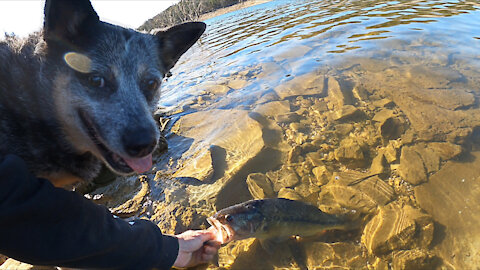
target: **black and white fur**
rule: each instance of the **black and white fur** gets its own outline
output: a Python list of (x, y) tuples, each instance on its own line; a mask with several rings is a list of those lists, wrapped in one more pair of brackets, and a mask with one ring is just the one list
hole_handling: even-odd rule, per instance
[[(181, 56), (195, 43), (205, 30), (205, 24), (197, 22), (181, 24), (152, 35), (101, 22), (89, 0), (47, 0), (45, 6), (45, 18), (43, 30), (24, 39), (8, 36), (0, 44), (0, 155), (15, 154), (23, 158), (35, 175), (53, 179), (72, 176), (84, 180), (90, 180), (98, 174), (102, 161), (113, 171), (119, 174), (131, 174), (133, 170), (122, 158), (139, 159), (152, 153), (159, 138), (159, 132), (151, 114), (159, 98), (159, 88), (161, 81)], [(87, 72), (80, 72), (72, 68), (64, 59), (67, 52), (82, 55), (91, 60), (91, 69)]]

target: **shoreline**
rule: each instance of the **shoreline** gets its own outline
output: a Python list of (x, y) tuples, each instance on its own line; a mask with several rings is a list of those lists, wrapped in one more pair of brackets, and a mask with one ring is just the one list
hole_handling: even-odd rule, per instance
[(200, 21), (204, 21), (218, 16), (238, 10), (264, 3), (272, 1), (270, 0), (251, 0), (249, 1), (244, 2), (236, 4), (235, 4), (231, 6), (219, 9), (216, 10), (202, 15), (197, 19)]

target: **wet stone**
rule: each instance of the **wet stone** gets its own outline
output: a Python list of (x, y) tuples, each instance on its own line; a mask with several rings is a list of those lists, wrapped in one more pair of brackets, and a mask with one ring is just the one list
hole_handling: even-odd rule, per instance
[(400, 175), (404, 180), (413, 185), (418, 185), (427, 181), (427, 172), (424, 165), (423, 161), (420, 155), (416, 152), (414, 148), (410, 146), (403, 146), (402, 149), (400, 159), (400, 169), (399, 171)]
[(436, 153), (438, 154), (441, 159), (445, 161), (454, 158), (462, 153), (462, 147), (459, 145), (454, 144), (446, 142), (430, 142), (432, 143), (428, 143), (427, 147), (431, 149)]
[(297, 122), (300, 121), (301, 117), (299, 114), (292, 112), (293, 113), (288, 113), (275, 116), (275, 120), (280, 124), (285, 124), (293, 122)]
[(343, 135), (344, 136), (349, 134), (353, 129), (354, 128), (352, 124), (344, 123), (346, 124), (339, 124), (335, 125), (335, 130), (339, 135)]
[(394, 270), (429, 270), (435, 268), (435, 263), (434, 258), (432, 254), (424, 250), (418, 249), (414, 249), (412, 250), (405, 250), (397, 251), (393, 252), (392, 265)]
[(388, 168), (389, 168), (387, 161), (385, 157), (385, 151), (383, 150), (384, 151), (379, 151), (378, 155), (373, 159), (370, 168), (370, 172), (373, 174), (384, 174), (388, 172)]
[(395, 104), (392, 100), (388, 99), (385, 98), (385, 99), (376, 100), (372, 102), (373, 105), (377, 107), (385, 107), (390, 108), (395, 106)]
[(345, 97), (341, 89), (340, 85), (336, 79), (332, 77), (329, 77), (327, 86), (328, 88), (328, 98), (330, 102), (333, 106), (334, 108), (339, 109), (343, 107), (346, 103)]
[(265, 174), (258, 173), (253, 173), (248, 175), (247, 180), (247, 185), (251, 195), (255, 199), (271, 198), (275, 197), (275, 194), (273, 190), (272, 184)]
[[(372, 212), (376, 209), (377, 205), (373, 199), (372, 199), (366, 194), (361, 191), (351, 187), (344, 186), (332, 184), (324, 185), (319, 195), (319, 208), (326, 207), (326, 206), (336, 210), (341, 209), (355, 210), (361, 213), (367, 214)], [(324, 210), (325, 208), (321, 209)]]
[(385, 109), (383, 109), (381, 110), (375, 114), (375, 116), (371, 119), (374, 121), (383, 123), (384, 122), (389, 118), (393, 117), (395, 114), (393, 110)]
[(278, 193), (278, 198), (283, 198), (293, 200), (302, 200), (302, 196), (299, 195), (294, 189), (288, 188), (281, 188)]
[(351, 168), (355, 168), (364, 167), (366, 164), (366, 160), (365, 155), (362, 148), (357, 141), (352, 139), (348, 138), (341, 142), (341, 146), (334, 151), (335, 155), (335, 159), (340, 162)]
[(236, 79), (228, 81), (228, 87), (229, 87), (236, 90), (244, 88), (248, 83), (246, 80), (240, 79)]
[(341, 121), (353, 121), (355, 122), (363, 120), (365, 116), (364, 112), (352, 105), (345, 105), (342, 107), (334, 113), (333, 118), (334, 120)]
[(404, 120), (398, 117), (390, 117), (381, 122), (379, 128), (381, 136), (386, 140), (393, 140), (399, 138), (405, 132), (406, 128), (406, 124)]
[(254, 109), (254, 112), (258, 113), (264, 116), (269, 116), (274, 117), (278, 115), (282, 115), (286, 114), (290, 112), (290, 105), (288, 101), (274, 101), (259, 105)]
[(324, 80), (324, 76), (314, 73), (309, 73), (304, 75), (298, 76), (287, 82), (279, 86), (274, 89), (277, 94), (281, 99), (285, 99), (289, 97), (311, 95), (318, 95), (323, 96)]
[(315, 167), (320, 166), (324, 164), (323, 161), (323, 153), (322, 153), (318, 151), (316, 152), (311, 152), (306, 154), (306, 160)]
[(266, 173), (267, 176), (273, 184), (274, 186), (274, 191), (277, 192), (282, 188), (287, 187), (293, 187), (299, 183), (300, 179), (296, 173), (292, 170), (281, 168), (283, 169), (281, 169), (277, 171), (271, 171)]
[(319, 166), (312, 169), (312, 173), (313, 173), (315, 177), (313, 180), (315, 182), (311, 183), (317, 186), (322, 186), (328, 183), (331, 176), (331, 174), (326, 167), (326, 166), (321, 165), (323, 166)]
[(386, 206), (381, 208), (378, 214), (369, 221), (365, 227), (363, 233), (361, 240), (366, 247), (369, 253), (377, 255), (384, 255), (394, 250), (409, 249), (418, 247), (425, 248), (430, 244), (433, 238), (433, 221), (431, 217), (408, 205), (403, 206), (397, 203), (391, 203)]

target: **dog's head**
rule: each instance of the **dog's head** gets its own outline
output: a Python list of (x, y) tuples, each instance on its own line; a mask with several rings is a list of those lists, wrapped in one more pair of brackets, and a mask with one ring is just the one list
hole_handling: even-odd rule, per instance
[(121, 174), (128, 174), (135, 171), (140, 173), (149, 170), (152, 165), (152, 154), (159, 138), (159, 132), (151, 114), (158, 100), (161, 81), (178, 60), (198, 39), (205, 30), (205, 23), (185, 23), (151, 35), (109, 24), (101, 21), (88, 0), (47, 0), (45, 7), (44, 36), (47, 66), (50, 72), (55, 72), (53, 97), (57, 114), (67, 138), (78, 152), (91, 152), (115, 172)]

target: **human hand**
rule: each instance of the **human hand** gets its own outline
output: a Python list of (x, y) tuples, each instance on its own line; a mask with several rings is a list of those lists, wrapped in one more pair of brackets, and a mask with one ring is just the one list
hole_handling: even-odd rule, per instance
[(206, 230), (190, 230), (174, 236), (178, 238), (179, 244), (179, 250), (177, 258), (172, 266), (181, 268), (194, 266), (203, 263), (205, 263), (213, 259), (214, 256), (217, 252), (221, 245), (220, 243), (216, 241), (216, 230), (213, 226)]

